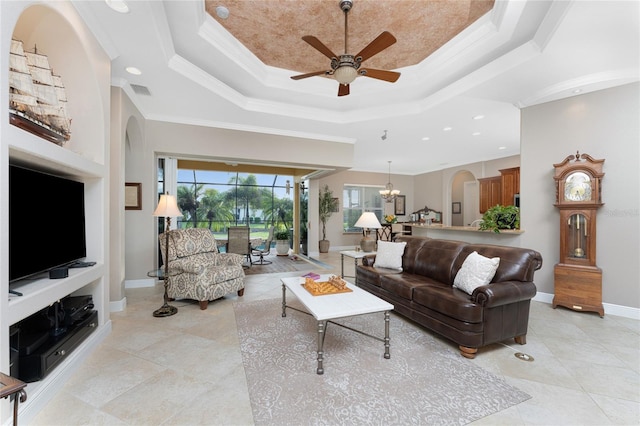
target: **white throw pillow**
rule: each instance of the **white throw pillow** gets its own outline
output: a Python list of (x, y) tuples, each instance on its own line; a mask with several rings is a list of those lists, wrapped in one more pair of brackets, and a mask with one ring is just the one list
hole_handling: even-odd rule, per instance
[(402, 258), (406, 244), (406, 242), (402, 242), (398, 243), (379, 240), (374, 264), (374, 267), (390, 268), (391, 269), (402, 270)]
[(455, 276), (453, 287), (461, 290), (471, 295), (477, 287), (490, 283), (496, 272), (501, 258), (488, 258), (481, 255), (475, 251), (467, 256), (461, 268)]

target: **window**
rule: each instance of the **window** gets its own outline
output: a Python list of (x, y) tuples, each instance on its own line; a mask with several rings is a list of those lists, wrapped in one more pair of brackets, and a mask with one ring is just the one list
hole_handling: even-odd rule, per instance
[(381, 221), (384, 214), (384, 204), (380, 196), (379, 192), (382, 187), (378, 186), (369, 186), (345, 184), (343, 188), (343, 222), (344, 232), (361, 232), (361, 229), (354, 227), (354, 225), (363, 212), (370, 211), (374, 213)]
[(293, 201), (287, 191), (287, 182), (294, 181), (291, 176), (188, 169), (179, 168), (177, 175), (177, 192), (178, 204), (184, 216), (179, 219), (180, 227), (207, 227), (215, 233), (225, 234), (228, 226), (232, 226), (245, 224), (253, 229), (266, 229), (271, 225), (287, 228), (292, 224)]

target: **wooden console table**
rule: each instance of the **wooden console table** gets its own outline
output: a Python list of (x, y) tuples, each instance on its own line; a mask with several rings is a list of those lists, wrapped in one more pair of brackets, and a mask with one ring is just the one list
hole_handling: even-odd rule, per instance
[(0, 373), (0, 398), (6, 398), (15, 393), (13, 415), (13, 426), (17, 425), (18, 409), (19, 402), (25, 402), (27, 398), (26, 392), (24, 389), (27, 385), (27, 384), (13, 377)]

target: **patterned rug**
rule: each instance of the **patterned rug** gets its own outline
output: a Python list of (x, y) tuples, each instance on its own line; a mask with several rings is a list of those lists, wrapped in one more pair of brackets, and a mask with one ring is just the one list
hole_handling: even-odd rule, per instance
[(245, 275), (276, 273), (303, 271), (310, 271), (316, 269), (323, 269), (321, 262), (315, 263), (302, 257), (293, 255), (283, 256), (279, 256), (274, 253), (264, 256), (264, 261), (270, 261), (270, 264), (259, 265), (259, 257), (252, 257), (254, 264), (250, 267), (245, 269)]
[[(452, 347), (434, 338), (426, 331), (394, 314), (391, 318), (391, 359), (383, 359), (384, 343), (332, 324), (327, 326), (324, 348), (324, 375), (316, 375), (317, 324), (312, 316), (288, 309), (286, 318), (281, 317), (281, 299), (239, 303), (234, 306), (244, 367), (247, 379), (255, 425), (440, 425), (465, 424), (502, 410), (531, 398), (530, 396), (464, 358)], [(383, 313), (378, 313), (343, 319), (338, 322), (377, 336), (383, 336)], [(289, 302), (292, 306), (297, 304), (295, 299)]]

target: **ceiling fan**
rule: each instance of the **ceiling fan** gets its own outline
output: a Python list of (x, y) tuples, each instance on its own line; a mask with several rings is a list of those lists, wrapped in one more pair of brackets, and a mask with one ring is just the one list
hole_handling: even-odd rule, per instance
[(297, 80), (320, 75), (332, 75), (339, 83), (338, 96), (342, 96), (349, 95), (350, 91), (349, 86), (355, 79), (359, 75), (386, 81), (391, 82), (397, 81), (400, 76), (398, 72), (368, 68), (361, 68), (362, 62), (372, 57), (396, 42), (396, 38), (390, 33), (386, 31), (382, 33), (357, 54), (353, 55), (348, 54), (348, 48), (347, 44), (348, 14), (353, 5), (353, 0), (341, 0), (339, 4), (341, 9), (344, 13), (345, 21), (345, 54), (341, 55), (336, 55), (317, 38), (310, 35), (305, 35), (302, 39), (331, 60), (331, 70), (327, 70), (317, 71), (305, 74), (293, 76), (290, 78)]

